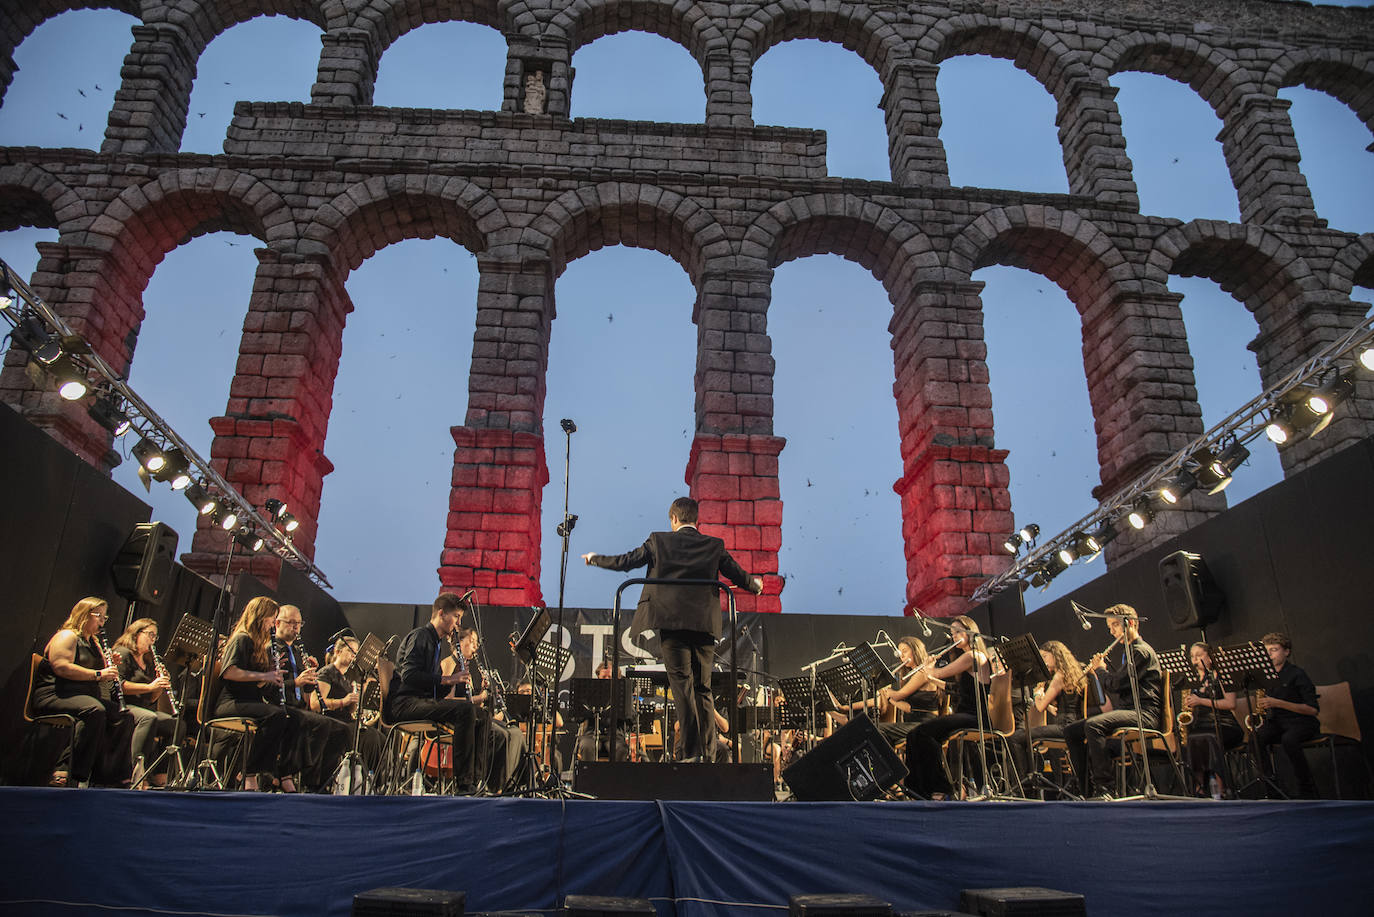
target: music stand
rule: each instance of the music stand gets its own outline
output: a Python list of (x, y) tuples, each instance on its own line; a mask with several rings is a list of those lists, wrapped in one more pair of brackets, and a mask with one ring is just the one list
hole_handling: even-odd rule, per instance
[[(515, 655), (526, 664), (530, 664), (536, 657), (537, 647), (551, 626), (551, 615), (546, 608), (538, 611), (512, 646)], [(551, 666), (556, 668), (556, 662)]]
[(603, 716), (614, 709), (614, 715), (609, 717), (611, 734), (609, 746), (610, 760), (614, 761), (615, 734), (620, 723), (633, 718), (629, 685), (624, 681), (619, 681), (616, 686), (620, 695), (618, 702), (611, 696), (612, 680), (593, 677), (575, 677), (571, 679), (572, 698), (571, 702), (572, 716), (576, 719), (588, 719), (592, 722), (595, 747), (599, 751)]
[(1181, 648), (1158, 653), (1161, 668), (1169, 673), (1172, 684), (1177, 686), (1181, 689), (1191, 688), (1200, 684), (1196, 675), (1196, 670), (1191, 661), (1189, 649)]
[(815, 732), (815, 722), (819, 714), (827, 713), (835, 709), (827, 689), (809, 676), (795, 676), (780, 679), (778, 683), (784, 698), (784, 703), (780, 711), (780, 728), (793, 730), (804, 729), (808, 743)]
[(1255, 763), (1259, 770), (1258, 776), (1236, 792), (1242, 799), (1255, 784), (1262, 784), (1283, 799), (1290, 798), (1271, 777), (1265, 775), (1260, 762), (1264, 750), (1260, 748), (1256, 734), (1258, 728), (1263, 722), (1263, 715), (1254, 698), (1260, 684), (1276, 676), (1277, 672), (1262, 643), (1258, 640), (1226, 647), (1219, 647), (1214, 665), (1225, 686), (1227, 679), (1234, 685), (1243, 687), (1252, 712), (1246, 718), (1246, 725), (1250, 725), (1254, 716), (1256, 724), (1249, 729), (1249, 738)]
[[(1026, 760), (1031, 768), (1028, 778), (1032, 778), (1041, 790), (1052, 789), (1056, 794), (1078, 800), (1077, 796), (1046, 779), (1041, 770), (1035, 766), (1034, 744), (1032, 740), (1029, 718), (1029, 700), (1026, 693), (1027, 684), (1049, 682), (1051, 677), (1034, 637), (1029, 632), (1011, 638), (1004, 643), (994, 644), (993, 651), (999, 658), (1004, 668), (1020, 686), (1023, 709), (1027, 711), (1023, 723), (1027, 755)], [(1024, 784), (1018, 779), (1018, 788), (1025, 797)]]
[[(184, 701), (188, 696), (191, 673), (190, 665), (198, 657), (208, 661), (213, 628), (211, 622), (205, 621), (188, 612), (180, 619), (168, 644), (168, 650), (164, 662), (181, 665), (181, 697)], [(185, 784), (188, 777), (181, 755), (181, 749), (185, 736), (185, 716), (177, 717), (171, 742), (144, 772), (143, 782), (154, 772), (164, 758), (168, 759), (167, 788), (186, 788)], [(202, 681), (202, 690), (207, 690), (209, 678)], [(176, 771), (175, 779), (172, 774), (174, 766)], [(202, 672), (209, 671), (202, 665)]]

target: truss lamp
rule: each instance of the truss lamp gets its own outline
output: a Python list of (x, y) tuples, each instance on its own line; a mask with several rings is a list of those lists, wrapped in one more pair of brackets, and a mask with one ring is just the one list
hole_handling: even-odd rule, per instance
[(1291, 418), (1292, 412), (1290, 405), (1276, 405), (1271, 412), (1270, 420), (1265, 429), (1266, 437), (1277, 446), (1284, 446), (1293, 441), (1298, 429)]
[(199, 515), (210, 515), (217, 509), (218, 503), (200, 483), (190, 483), (184, 491), (186, 497), (196, 508)]
[(1374, 345), (1366, 345), (1359, 353), (1357, 359), (1361, 366), (1366, 370), (1374, 372)]
[(1023, 541), (1028, 544), (1033, 544), (1040, 533), (1040, 527), (1034, 523), (1030, 523), (1020, 529), (1018, 533)]
[(1195, 475), (1187, 470), (1183, 470), (1178, 473), (1173, 480), (1161, 487), (1158, 492), (1161, 500), (1170, 505), (1175, 505), (1185, 496), (1198, 486), (1198, 481)]
[(1136, 503), (1127, 517), (1129, 523), (1135, 530), (1142, 530), (1153, 521), (1155, 513), (1148, 499), (1141, 499)]
[(238, 529), (234, 536), (234, 541), (247, 550), (251, 552), (256, 552), (262, 549), (265, 540), (251, 528), (246, 526)]
[(1080, 531), (1072, 534), (1071, 541), (1076, 555), (1080, 558), (1086, 557), (1089, 561), (1101, 552), (1103, 545), (1094, 535)]
[(216, 512), (213, 517), (216, 524), (224, 530), (228, 532), (232, 532), (238, 524), (238, 516), (236, 511), (230, 506)]
[(1307, 408), (1319, 417), (1309, 436), (1314, 436), (1323, 431), (1332, 421), (1336, 407), (1353, 396), (1354, 388), (1352, 380), (1346, 374), (1339, 373), (1307, 398)]
[(105, 394), (98, 397), (88, 408), (88, 414), (98, 423), (116, 437), (122, 436), (130, 427), (130, 421), (128, 417), (120, 408), (115, 398), (109, 394)]
[(279, 522), (281, 526), (286, 533), (294, 533), (299, 527), (299, 520), (289, 513), (285, 513), (281, 515)]
[(165, 462), (160, 469), (153, 471), (154, 480), (170, 483), (172, 490), (183, 490), (190, 484), (189, 461), (182, 450), (175, 447), (166, 451), (163, 456)]
[(1077, 559), (1078, 555), (1074, 546), (1067, 544), (1059, 549), (1056, 553), (1057, 558), (1066, 568), (1070, 565)]
[(60, 340), (50, 334), (41, 319), (32, 313), (23, 317), (11, 332), (12, 341), (18, 346), (32, 354), (35, 359), (44, 364), (51, 364), (62, 355), (62, 346)]
[(8, 310), (14, 305), (13, 290), (8, 269), (7, 267), (0, 265), (0, 311)]
[(272, 498), (265, 501), (265, 508), (270, 519), (275, 520), (281, 519), (286, 513), (287, 507), (286, 503), (278, 499)]
[(1220, 479), (1208, 490), (1209, 494), (1215, 494), (1224, 490), (1231, 482), (1234, 472), (1248, 459), (1250, 452), (1244, 444), (1238, 440), (1232, 440), (1212, 462), (1208, 469)]
[(1099, 552), (1110, 542), (1115, 539), (1118, 533), (1114, 520), (1108, 519), (1103, 521), (1099, 527), (1090, 537), (1097, 543)]
[(144, 437), (132, 448), (132, 453), (135, 458), (146, 471), (152, 474), (158, 474), (166, 464), (166, 459), (160, 448)]
[(1017, 554), (1022, 543), (1021, 536), (1017, 533), (1012, 533), (1003, 543), (1003, 548), (1009, 553), (1013, 555)]

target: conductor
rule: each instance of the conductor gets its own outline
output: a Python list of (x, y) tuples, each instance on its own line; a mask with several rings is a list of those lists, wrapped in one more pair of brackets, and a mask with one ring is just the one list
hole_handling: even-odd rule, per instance
[[(714, 645), (721, 633), (721, 603), (712, 586), (644, 585), (638, 603), (636, 621), (658, 631), (662, 657), (675, 707), (685, 763), (708, 761), (717, 744), (711, 681)], [(739, 587), (761, 595), (763, 587), (762, 579), (749, 576), (726, 550), (723, 540), (697, 531), (698, 503), (686, 496), (675, 500), (669, 508), (670, 532), (653, 532), (640, 547), (621, 555), (583, 554), (582, 559), (589, 565), (623, 572), (647, 565), (650, 579), (714, 579), (722, 574)]]

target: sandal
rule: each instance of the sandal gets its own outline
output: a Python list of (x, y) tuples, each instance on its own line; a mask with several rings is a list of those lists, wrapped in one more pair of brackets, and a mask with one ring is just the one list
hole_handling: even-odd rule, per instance
[(299, 792), (292, 777), (288, 776), (280, 778), (279, 783), (281, 792), (287, 794), (294, 794)]
[(50, 787), (68, 787), (69, 779), (67, 772), (59, 771), (54, 771), (47, 784)]

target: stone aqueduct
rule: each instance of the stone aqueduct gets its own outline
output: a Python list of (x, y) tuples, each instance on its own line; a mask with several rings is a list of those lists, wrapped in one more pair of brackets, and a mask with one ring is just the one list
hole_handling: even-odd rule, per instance
[[(13, 49), (42, 21), (74, 7), (115, 7), (139, 18), (100, 152), (0, 147), (0, 228), (56, 227), (60, 241), (42, 245), (33, 284), (118, 369), (127, 369), (143, 312), (141, 294), (164, 254), (198, 234), (227, 229), (257, 237), (259, 262), (225, 413), (213, 420), (212, 462), (252, 502), (284, 495), (303, 522), (296, 543), (312, 553), (322, 482), (333, 466), (322, 453), (349, 300), (344, 279), (377, 249), (404, 238), (446, 236), (475, 253), (480, 277), (467, 415), (452, 431), (456, 446), (441, 582), (499, 604), (539, 604), (541, 489), (547, 479), (541, 423), (556, 280), (569, 262), (608, 244), (663, 251), (685, 267), (697, 292), (696, 428), (685, 475), (709, 522), (751, 571), (776, 571), (782, 521), (767, 322), (773, 268), (793, 258), (831, 252), (866, 266), (889, 293), (903, 475), (899, 482), (909, 599), (930, 613), (957, 613), (976, 584), (1008, 563), (996, 545), (1012, 524), (1004, 452), (995, 448), (977, 268), (997, 263), (1032, 269), (1064, 287), (1082, 316), (1084, 365), (1096, 424), (1102, 498), (1203, 432), (1174, 275), (1209, 276), (1252, 311), (1259, 332), (1251, 347), (1268, 384), (1364, 317), (1350, 290), (1374, 282), (1374, 239), (1329, 227), (1314, 212), (1281, 88), (1301, 84), (1335, 95), (1374, 129), (1374, 12), (1256, 0), (994, 3), (604, 0), (38, 0), (0, 7), (0, 88), (14, 77)], [(1041, 82), (1055, 99), (1070, 194), (1052, 195), (949, 186), (935, 80), (942, 60), (967, 53), (1007, 58)], [(1238, 194), (1242, 223), (1170, 220), (1141, 214), (1109, 76), (1128, 69), (1162, 74), (1192, 86), (1224, 123), (1219, 139)], [(772, 45), (798, 37), (840, 42), (880, 74), (891, 165), (890, 183), (827, 177), (823, 133), (752, 125), (750, 87), (752, 64)], [(324, 33), (310, 104), (239, 102), (221, 156), (178, 153), (198, 56), (219, 32), (266, 13), (310, 20)], [(704, 125), (568, 119), (572, 55), (580, 46), (623, 29), (653, 32), (684, 45), (701, 65), (707, 100)], [(501, 112), (371, 108), (381, 54), (408, 29), (447, 19), (495, 26), (509, 42)], [(51, 394), (33, 390), (13, 359), (2, 377), (3, 397), (99, 467), (112, 446), (106, 433)], [(1283, 457), (1289, 474), (1374, 428), (1366, 405)], [(1215, 501), (1168, 515), (1143, 535), (1113, 543), (1118, 558), (1184, 529), (1220, 507)], [(222, 535), (202, 526), (187, 562), (208, 574), (222, 561)], [(742, 610), (780, 610), (781, 581), (770, 575), (765, 595)], [(272, 582), (275, 558), (257, 557), (252, 570)]]

